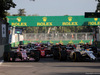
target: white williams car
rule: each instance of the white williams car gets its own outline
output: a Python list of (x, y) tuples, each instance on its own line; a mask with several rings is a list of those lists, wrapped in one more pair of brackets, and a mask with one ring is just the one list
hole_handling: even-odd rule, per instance
[(75, 50), (71, 52), (70, 57), (73, 61), (79, 61), (92, 60), (96, 60), (96, 58), (93, 53), (94, 52), (89, 50), (91, 49), (81, 49), (80, 46), (79, 44)]

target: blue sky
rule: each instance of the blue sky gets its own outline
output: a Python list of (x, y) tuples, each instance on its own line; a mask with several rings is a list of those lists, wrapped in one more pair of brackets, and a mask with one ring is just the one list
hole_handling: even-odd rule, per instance
[(40, 16), (56, 16), (71, 15), (84, 15), (84, 12), (94, 12), (96, 10), (97, 2), (94, 0), (35, 0), (34, 2), (29, 0), (12, 0), (17, 4), (16, 8), (11, 8), (8, 12), (12, 14), (16, 14), (18, 13), (18, 9), (25, 9), (26, 13), (26, 15), (30, 15), (37, 14)]

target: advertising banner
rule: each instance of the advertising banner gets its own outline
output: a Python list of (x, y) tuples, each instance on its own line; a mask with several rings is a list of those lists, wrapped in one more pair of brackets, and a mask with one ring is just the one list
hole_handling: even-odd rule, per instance
[(37, 27), (42, 26), (99, 26), (100, 24), (100, 18), (86, 18), (83, 16), (7, 16), (7, 17), (9, 20), (9, 22), (11, 26), (15, 26), (20, 27), (18, 26), (24, 27), (33, 26), (34, 27), (39, 26)]

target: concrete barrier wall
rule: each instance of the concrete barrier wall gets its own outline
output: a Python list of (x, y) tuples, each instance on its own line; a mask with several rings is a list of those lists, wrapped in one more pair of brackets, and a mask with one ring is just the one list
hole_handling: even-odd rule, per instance
[(0, 45), (0, 58), (3, 57), (4, 49), (4, 45)]
[[(6, 20), (3, 19), (3, 18), (0, 18), (0, 59), (3, 56), (4, 50), (8, 50), (4, 48), (6, 47), (6, 45), (8, 44), (8, 40), (9, 40), (9, 32), (8, 32), (8, 26), (9, 24), (6, 22)], [(2, 25), (5, 24), (6, 26), (4, 28), (2, 28), (3, 27)], [(4, 31), (7, 31), (4, 33)], [(5, 37), (4, 34), (5, 34)], [(7, 29), (5, 30), (5, 29)], [(3, 34), (3, 35), (2, 34)]]

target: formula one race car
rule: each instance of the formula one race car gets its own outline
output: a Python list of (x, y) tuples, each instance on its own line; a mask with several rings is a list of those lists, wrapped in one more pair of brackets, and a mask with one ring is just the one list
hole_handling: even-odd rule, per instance
[(40, 54), (40, 57), (52, 57), (51, 49), (51, 45), (46, 43), (30, 43), (26, 46), (28, 46), (29, 50), (33, 48), (34, 50), (38, 50)]
[(35, 47), (36, 50), (40, 51), (40, 57), (51, 57), (52, 55), (50, 46), (49, 46), (46, 44), (41, 43), (43, 44), (40, 45)]
[(67, 60), (67, 56), (66, 47), (65, 45), (55, 45), (53, 46), (52, 46), (51, 50), (53, 54), (53, 58), (56, 59), (60, 59), (58, 60), (63, 61)]
[(57, 45), (53, 46), (52, 50), (53, 48), (53, 55), (54, 59), (65, 60), (79, 61), (93, 60), (96, 60), (96, 58), (93, 53), (93, 51), (90, 51), (86, 49), (84, 49), (78, 48), (81, 46), (77, 46), (76, 50), (75, 47), (72, 45), (68, 46), (62, 45)]
[(74, 61), (81, 61), (92, 60), (93, 61), (94, 60), (95, 62), (96, 58), (95, 55), (92, 53), (94, 52), (89, 49), (84, 49), (80, 48), (80, 45), (77, 45), (77, 48), (73, 51), (70, 53), (70, 58)]
[(12, 48), (13, 50), (9, 52), (4, 52), (4, 61), (17, 61), (17, 59), (20, 59), (20, 61), (25, 61), (23, 60), (27, 61), (32, 60), (32, 59), (37, 62), (38, 61), (40, 60), (40, 55), (38, 50), (31, 49), (30, 51), (27, 47), (28, 46), (18, 46), (20, 47)]

